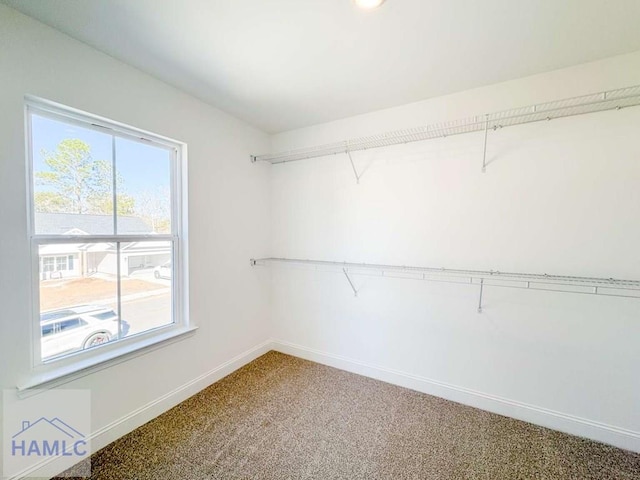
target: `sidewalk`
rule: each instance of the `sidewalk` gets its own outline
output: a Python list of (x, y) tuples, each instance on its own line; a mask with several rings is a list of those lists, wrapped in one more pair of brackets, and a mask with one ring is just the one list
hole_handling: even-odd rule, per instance
[[(166, 294), (170, 293), (171, 289), (167, 287), (167, 288), (156, 289), (154, 290), (127, 295), (121, 297), (121, 302), (123, 303), (136, 300), (158, 296), (166, 293)], [(92, 304), (101, 305), (113, 305), (113, 299), (106, 299), (104, 300), (99, 300), (91, 302)]]

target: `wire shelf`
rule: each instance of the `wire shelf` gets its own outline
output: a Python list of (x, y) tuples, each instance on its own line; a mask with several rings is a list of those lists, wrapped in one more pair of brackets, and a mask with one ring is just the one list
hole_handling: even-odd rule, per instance
[(430, 267), (406, 266), (299, 259), (269, 257), (271, 258), (251, 259), (251, 266), (265, 266), (271, 264), (282, 264), (306, 266), (318, 269), (362, 275), (412, 279), (450, 283), (460, 283), (476, 285), (563, 292), (570, 293), (633, 298), (640, 298), (640, 281), (636, 280), (527, 273), (504, 272), (493, 270), (489, 271)]
[(452, 121), (406, 129), (316, 146), (277, 153), (252, 156), (252, 162), (263, 161), (275, 164), (297, 161), (306, 159), (396, 145), (486, 130), (494, 130), (505, 127), (566, 117), (623, 108), (640, 105), (640, 85), (524, 107)]

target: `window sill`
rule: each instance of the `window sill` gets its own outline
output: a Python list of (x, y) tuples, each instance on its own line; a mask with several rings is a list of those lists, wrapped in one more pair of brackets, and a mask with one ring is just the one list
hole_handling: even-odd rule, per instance
[(170, 328), (163, 332), (126, 342), (114, 343), (112, 347), (104, 350), (100, 349), (88, 355), (77, 358), (73, 362), (64, 365), (46, 364), (36, 368), (28, 379), (17, 386), (20, 397), (29, 396), (30, 392), (34, 394), (34, 389), (49, 389), (106, 368), (129, 360), (185, 338), (194, 333), (198, 328), (194, 326)]

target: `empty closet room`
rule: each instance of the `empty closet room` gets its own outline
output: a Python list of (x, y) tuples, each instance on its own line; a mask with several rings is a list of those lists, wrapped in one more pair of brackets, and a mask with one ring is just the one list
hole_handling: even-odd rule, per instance
[(0, 382), (2, 389), (2, 478), (185, 479), (640, 479), (640, 221), (640, 4), (634, 0), (488, 1), (355, 0), (239, 1), (0, 0)]

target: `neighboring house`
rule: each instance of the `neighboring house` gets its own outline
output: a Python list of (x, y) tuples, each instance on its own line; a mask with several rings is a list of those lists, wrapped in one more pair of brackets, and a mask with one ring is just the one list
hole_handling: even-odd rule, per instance
[[(39, 258), (39, 271), (42, 280), (88, 276), (96, 273), (117, 274), (118, 268), (118, 259), (117, 245), (113, 243), (89, 243), (87, 244), (51, 244), (40, 247)], [(113, 233), (113, 216), (107, 215), (65, 214), (61, 213), (35, 213), (35, 220), (38, 234), (101, 235)], [(156, 267), (171, 259), (171, 242), (161, 241), (120, 243), (120, 271), (122, 275), (127, 276), (139, 269)], [(142, 234), (150, 234), (154, 233), (147, 223), (139, 217), (122, 216), (118, 218), (118, 229), (119, 233)]]

